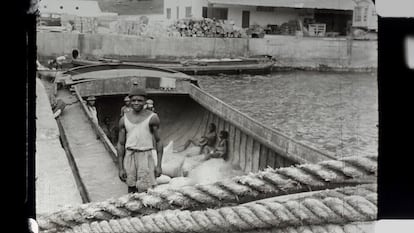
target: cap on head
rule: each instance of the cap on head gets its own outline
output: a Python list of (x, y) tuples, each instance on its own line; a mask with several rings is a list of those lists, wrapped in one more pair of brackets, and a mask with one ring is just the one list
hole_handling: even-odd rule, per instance
[(95, 96), (89, 96), (87, 99), (87, 101), (89, 101), (96, 100)]
[(129, 95), (128, 97), (127, 95), (124, 99), (124, 101), (130, 101)]
[(152, 105), (154, 104), (154, 101), (150, 99), (149, 99), (145, 101), (147, 102), (145, 103)]
[(128, 96), (130, 99), (133, 96), (142, 96), (146, 97), (147, 95), (146, 91), (144, 89), (140, 88), (133, 88), (130, 92)]

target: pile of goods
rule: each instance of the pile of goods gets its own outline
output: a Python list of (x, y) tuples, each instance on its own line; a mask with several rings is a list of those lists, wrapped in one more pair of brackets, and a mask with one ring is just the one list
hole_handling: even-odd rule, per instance
[(112, 33), (128, 35), (134, 35), (144, 37), (153, 37), (151, 38), (160, 37), (165, 37), (180, 36), (177, 30), (173, 30), (167, 26), (163, 23), (155, 21), (149, 21), (147, 17), (141, 17), (138, 19), (119, 19), (109, 24), (109, 31)]
[(247, 29), (246, 33), (253, 38), (263, 38), (265, 33), (265, 29), (259, 25), (255, 24), (256, 25), (252, 25)]
[(65, 27), (67, 31), (76, 31), (82, 33), (97, 33), (98, 31), (98, 19), (95, 17), (83, 17), (63, 14), (61, 17), (61, 25)]
[(236, 26), (232, 22), (226, 21), (215, 20), (207, 18), (200, 19), (182, 19), (175, 22), (172, 27), (176, 29), (180, 34), (181, 36), (186, 37), (232, 37), (237, 38), (246, 37), (246, 34), (244, 30)]
[[(179, 188), (183, 186), (198, 184), (207, 184), (232, 177), (244, 175), (244, 172), (230, 163), (225, 161), (222, 159), (210, 159), (206, 161), (202, 161), (204, 155), (200, 154), (200, 147), (196, 146), (192, 146), (181, 152), (175, 152), (172, 150), (173, 146), (173, 142), (170, 142), (164, 149), (164, 153), (162, 163), (163, 174), (157, 178), (158, 185), (155, 189)], [(156, 153), (153, 153), (154, 160), (156, 161)]]
[(280, 27), (280, 31), (282, 35), (295, 35), (296, 31), (300, 30), (300, 26), (297, 20), (291, 20), (286, 23), (283, 23)]

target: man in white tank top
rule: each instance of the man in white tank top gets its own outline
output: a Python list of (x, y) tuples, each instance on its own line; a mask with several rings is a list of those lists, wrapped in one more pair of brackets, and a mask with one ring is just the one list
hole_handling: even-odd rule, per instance
[[(158, 148), (162, 148), (161, 141), (159, 135), (159, 129), (160, 121), (158, 115), (148, 110), (144, 109), (146, 98), (146, 93), (144, 89), (134, 87), (129, 95), (131, 111), (126, 112), (121, 118), (119, 122), (119, 138), (117, 146), (119, 169), (119, 178), (128, 185), (128, 192), (144, 192), (156, 185), (155, 177), (161, 176), (162, 171), (161, 164), (163, 151)], [(157, 163), (153, 160), (152, 153), (153, 148), (157, 150)]]

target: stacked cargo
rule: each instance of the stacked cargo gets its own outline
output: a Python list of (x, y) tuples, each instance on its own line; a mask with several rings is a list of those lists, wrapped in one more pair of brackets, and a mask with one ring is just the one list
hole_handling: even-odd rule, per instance
[(238, 38), (246, 36), (245, 32), (240, 28), (236, 26), (232, 23), (222, 21), (218, 21), (207, 18), (201, 19), (184, 19), (176, 21), (172, 26), (179, 32), (181, 36), (186, 37), (234, 37)]

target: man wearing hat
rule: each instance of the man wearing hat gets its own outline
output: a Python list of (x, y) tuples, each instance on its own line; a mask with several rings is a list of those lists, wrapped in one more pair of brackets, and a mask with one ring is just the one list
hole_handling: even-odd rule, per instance
[(154, 101), (150, 99), (147, 99), (146, 102), (145, 109), (147, 109), (153, 112), (155, 112)]
[(122, 105), (121, 112), (120, 116), (122, 117), (125, 113), (126, 112), (130, 111), (131, 109), (130, 104), (130, 100), (128, 96), (127, 95), (124, 99), (125, 104), (123, 107)]
[(94, 96), (90, 96), (87, 99), (87, 101), (86, 105), (88, 109), (91, 113), (94, 121), (97, 122), (98, 122), (97, 111), (95, 106), (95, 102), (96, 98)]
[[(144, 192), (156, 185), (155, 177), (160, 176), (162, 172), (161, 165), (162, 158), (161, 141), (159, 135), (159, 129), (160, 121), (158, 115), (144, 108), (146, 101), (146, 93), (144, 89), (134, 87), (129, 94), (132, 110), (124, 113), (119, 122), (119, 137), (117, 146), (119, 169), (119, 178), (128, 185), (128, 192)], [(157, 149), (157, 161), (156, 166), (152, 154), (153, 149)]]

